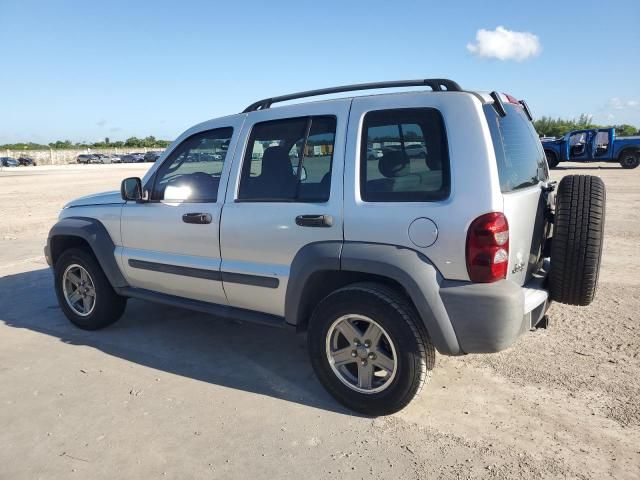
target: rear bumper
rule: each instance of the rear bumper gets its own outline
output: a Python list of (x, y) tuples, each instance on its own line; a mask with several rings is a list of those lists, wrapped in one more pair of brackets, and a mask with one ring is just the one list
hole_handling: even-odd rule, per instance
[(525, 286), (520, 286), (508, 279), (488, 284), (476, 284), (444, 281), (440, 287), (440, 295), (456, 335), (462, 351), (466, 353), (493, 353), (511, 346), (519, 336), (537, 325), (544, 315), (549, 305), (548, 293), (544, 285), (550, 262), (546, 261), (544, 266)]

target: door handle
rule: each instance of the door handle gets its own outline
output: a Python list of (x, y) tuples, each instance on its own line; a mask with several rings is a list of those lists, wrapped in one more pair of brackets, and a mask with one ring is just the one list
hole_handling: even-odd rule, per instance
[(182, 217), (183, 222), (191, 224), (209, 224), (212, 222), (212, 218), (211, 214), (207, 213), (185, 213)]
[(298, 226), (313, 227), (331, 227), (333, 223), (333, 218), (329, 215), (300, 215), (296, 217), (295, 221)]

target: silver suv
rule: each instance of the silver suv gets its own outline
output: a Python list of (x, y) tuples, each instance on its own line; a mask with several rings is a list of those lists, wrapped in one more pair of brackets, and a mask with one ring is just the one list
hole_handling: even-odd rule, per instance
[[(140, 298), (209, 313), (220, 317), (281, 327), (290, 326), (307, 334), (311, 362), (321, 382), (336, 399), (352, 409), (370, 415), (390, 414), (406, 406), (432, 374), (436, 350), (443, 355), (496, 352), (510, 346), (522, 333), (548, 322), (545, 313), (551, 300), (578, 305), (590, 304), (596, 290), (604, 223), (604, 186), (598, 177), (568, 176), (557, 186), (549, 181), (547, 164), (526, 103), (504, 94), (464, 91), (453, 80), (429, 79), (346, 86), (264, 99), (238, 114), (204, 122), (186, 131), (162, 155), (143, 178), (125, 178), (120, 191), (88, 196), (67, 204), (49, 235), (45, 255), (54, 272), (56, 293), (63, 312), (78, 327), (91, 330), (108, 326), (122, 315), (128, 298)], [(339, 92), (409, 86), (429, 87), (431, 91), (415, 91), (319, 101), (271, 108), (274, 103)]]

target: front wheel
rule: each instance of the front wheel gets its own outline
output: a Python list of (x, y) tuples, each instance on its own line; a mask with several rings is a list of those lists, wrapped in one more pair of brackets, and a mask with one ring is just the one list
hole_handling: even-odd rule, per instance
[(620, 157), (620, 163), (623, 168), (628, 169), (632, 169), (637, 168), (640, 164), (640, 152), (626, 151)]
[(435, 362), (435, 350), (415, 310), (405, 297), (383, 285), (371, 283), (359, 283), (344, 287), (330, 294), (315, 309), (311, 319), (308, 335), (308, 347), (313, 368), (324, 387), (342, 404), (355, 411), (372, 416), (392, 414), (405, 407), (420, 391), (431, 375)]
[(106, 327), (119, 319), (123, 313), (126, 306), (127, 299), (116, 294), (94, 256), (87, 249), (73, 248), (63, 252), (55, 263), (54, 272), (55, 289), (60, 307), (71, 322), (79, 328), (87, 330), (95, 330)]

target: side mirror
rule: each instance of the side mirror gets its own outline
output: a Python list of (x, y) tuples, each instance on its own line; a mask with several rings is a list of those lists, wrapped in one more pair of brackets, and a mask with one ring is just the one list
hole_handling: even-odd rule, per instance
[(121, 196), (123, 200), (128, 201), (142, 201), (142, 183), (140, 177), (130, 177), (123, 180), (121, 184)]

